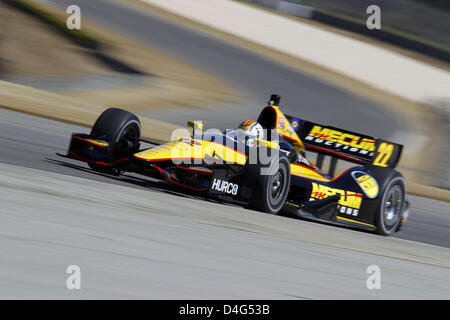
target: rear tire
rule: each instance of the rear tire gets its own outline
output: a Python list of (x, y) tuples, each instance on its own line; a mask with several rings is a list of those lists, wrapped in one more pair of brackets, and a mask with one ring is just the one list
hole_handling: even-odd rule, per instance
[(398, 231), (400, 226), (403, 212), (405, 206), (406, 184), (402, 175), (398, 172), (391, 169), (379, 167), (372, 167), (368, 169), (375, 177), (379, 185), (380, 191), (378, 198), (378, 202), (375, 213), (375, 219), (376, 233), (385, 236), (389, 236)]
[[(278, 214), (283, 207), (289, 192), (290, 184), (290, 164), (287, 156), (283, 153), (279, 151), (279, 159), (273, 158), (269, 165), (249, 165), (252, 166), (250, 171), (255, 183), (252, 193), (251, 199), (248, 205), (249, 208), (264, 212), (271, 214)], [(266, 170), (265, 174), (261, 174), (264, 169)]]
[[(116, 108), (109, 108), (102, 113), (97, 119), (91, 130), (90, 138), (106, 141), (109, 143), (112, 151), (112, 155), (114, 160), (122, 158), (139, 151), (139, 142), (138, 140), (141, 136), (141, 125), (137, 116), (127, 111)], [(122, 171), (120, 168), (101, 165), (93, 163), (89, 163), (89, 166), (95, 171), (119, 176)]]

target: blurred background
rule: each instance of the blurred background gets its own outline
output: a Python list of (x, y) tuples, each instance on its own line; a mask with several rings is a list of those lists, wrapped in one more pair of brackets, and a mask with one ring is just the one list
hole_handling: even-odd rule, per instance
[[(448, 62), (450, 49), (450, 22), (449, 18), (450, 8), (450, 2), (443, 0), (399, 0), (395, 1), (383, 0), (376, 1), (362, 0), (335, 1), (330, 0), (244, 0), (249, 2), (263, 5), (286, 13), (298, 15), (302, 12), (289, 4), (296, 4), (303, 5), (305, 14), (307, 8), (315, 9), (309, 13), (311, 19), (376, 38), (401, 46), (426, 53), (440, 58)], [(373, 33), (365, 27), (367, 18), (366, 10), (369, 6), (376, 4), (382, 9), (382, 19), (383, 33)]]
[[(315, 0), (256, 0), (199, 2), (194, 4), (153, 0), (75, 1), (4, 0), (0, 3), (1, 15), (0, 54), (1, 106), (66, 122), (89, 126), (100, 111), (107, 107), (121, 107), (137, 113), (150, 123), (143, 131), (151, 139), (167, 140), (172, 129), (191, 118), (203, 119), (208, 126), (222, 129), (236, 127), (240, 121), (255, 118), (271, 93), (282, 94), (282, 109), (288, 114), (396, 141), (405, 144), (405, 151), (399, 168), (413, 184), (411, 192), (424, 195), (422, 185), (449, 190), (449, 96), (441, 93), (449, 90), (450, 32), (449, 2), (408, 0), (388, 1), (351, 0), (347, 1)], [(369, 30), (366, 26), (367, 6), (377, 4), (381, 10), (381, 30)], [(81, 30), (69, 30), (67, 24), (70, 14), (65, 11), (73, 3), (81, 8)], [(210, 20), (219, 10), (229, 10), (227, 18)], [(427, 195), (437, 193), (428, 189)]]
[[(450, 36), (449, 1), (381, 0), (1, 0), (0, 9), (0, 237), (3, 244), (0, 261), (0, 298), (79, 299), (102, 298), (143, 299), (446, 299), (450, 296), (448, 282), (450, 271), (450, 64)], [(187, 120), (202, 120), (207, 128), (236, 128), (243, 120), (256, 120), (271, 94), (281, 94), (281, 110), (288, 115), (393, 141), (405, 145), (398, 169), (406, 177), (411, 213), (407, 223), (391, 238), (358, 231), (262, 213), (185, 194), (157, 181), (128, 172), (118, 177), (93, 171), (83, 162), (57, 157), (55, 153), (66, 153), (72, 132), (88, 132), (100, 113), (111, 106), (126, 109), (140, 116), (144, 138), (166, 142), (174, 129), (185, 125)], [(66, 290), (67, 265), (79, 264), (83, 273), (82, 290)], [(366, 285), (368, 265), (381, 266), (383, 290), (369, 290)], [(381, 29), (367, 29), (367, 6), (378, 5), (381, 11)], [(67, 22), (73, 20), (72, 4), (80, 8), (81, 29), (68, 29)], [(340, 160), (337, 174), (347, 166)]]

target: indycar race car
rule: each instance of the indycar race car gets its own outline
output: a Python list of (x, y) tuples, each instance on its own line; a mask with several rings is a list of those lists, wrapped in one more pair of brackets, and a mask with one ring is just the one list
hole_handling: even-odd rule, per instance
[[(284, 115), (278, 107), (280, 99), (279, 95), (272, 95), (267, 106), (262, 109), (257, 121), (244, 121), (238, 129), (221, 131), (215, 130), (204, 131), (200, 121), (189, 121), (192, 132), (178, 136), (171, 141), (162, 144), (141, 138), (141, 125), (137, 116), (125, 110), (114, 108), (107, 109), (99, 116), (89, 134), (73, 133), (67, 155), (58, 155), (86, 162), (95, 171), (115, 175), (125, 172), (132, 172), (163, 180), (177, 187), (227, 202), (238, 204), (248, 208), (273, 214), (277, 214), (283, 211), (299, 217), (369, 230), (382, 235), (390, 235), (398, 231), (409, 215), (409, 204), (406, 198), (406, 183), (401, 174), (395, 169), (404, 146), (392, 142)], [(338, 159), (357, 164), (335, 176)], [(306, 158), (306, 150), (318, 154), (314, 164)], [(326, 155), (330, 157), (326, 174), (322, 169)], [(145, 148), (140, 146), (145, 143), (152, 145)]]

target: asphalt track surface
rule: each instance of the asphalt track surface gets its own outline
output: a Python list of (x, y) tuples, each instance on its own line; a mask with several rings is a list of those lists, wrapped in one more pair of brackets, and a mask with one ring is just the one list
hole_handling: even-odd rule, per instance
[[(244, 119), (243, 113), (251, 114), (250, 120), (255, 118), (270, 92), (279, 92), (283, 97), (282, 109), (289, 114), (305, 114), (306, 119), (335, 125), (385, 138), (404, 131), (399, 120), (379, 106), (310, 76), (287, 68), (242, 49), (212, 38), (198, 32), (190, 30), (154, 15), (139, 10), (116, 1), (97, 0), (95, 1), (76, 1), (82, 10), (83, 17), (112, 30), (175, 56), (219, 77), (230, 83), (236, 85), (250, 96), (255, 99), (251, 106), (227, 106), (239, 110), (235, 111), (225, 108), (213, 108), (208, 111), (192, 109), (185, 111), (178, 109), (157, 113), (162, 120), (183, 124), (186, 120), (194, 118), (211, 120), (206, 122), (207, 127), (234, 128), (238, 122)], [(450, 240), (447, 236), (450, 224), (446, 214), (450, 212), (450, 207), (445, 203), (419, 198), (417, 205), (423, 215), (418, 225), (411, 234), (406, 232), (405, 238), (441, 245), (449, 246)], [(56, 2), (61, 8), (74, 3), (63, 0)], [(430, 221), (427, 217), (432, 215), (436, 217)], [(302, 101), (300, 107), (298, 101)], [(412, 220), (416, 219), (413, 214)]]
[[(66, 152), (70, 132), (87, 132), (85, 128), (0, 109), (0, 239), (2, 246), (0, 269), (0, 298), (7, 299), (339, 299), (449, 299), (450, 253), (448, 240), (449, 218), (449, 204), (411, 196), (412, 206), (411, 219), (398, 237), (417, 241), (383, 237), (363, 232), (280, 216), (269, 215), (180, 193), (164, 183), (130, 174), (114, 177), (94, 173), (84, 164), (56, 156), (54, 152)], [(76, 265), (81, 268), (82, 290), (68, 290), (66, 286), (68, 265)], [(366, 286), (369, 265), (378, 265), (381, 271), (381, 290), (369, 290)]]
[[(0, 267), (0, 298), (143, 298), (152, 299), (177, 298), (234, 299), (245, 298), (276, 299), (359, 298), (444, 299), (450, 297), (450, 252), (449, 247), (450, 207), (447, 203), (411, 196), (412, 208), (410, 221), (397, 237), (384, 238), (363, 232), (282, 217), (272, 216), (228, 205), (211, 202), (180, 194), (165, 184), (131, 175), (116, 178), (94, 173), (83, 164), (56, 157), (54, 153), (66, 151), (71, 132), (87, 132), (83, 128), (0, 109), (0, 181), (1, 211), (0, 236), (4, 245)], [(317, 81), (317, 90), (324, 90), (319, 102), (333, 101), (335, 106), (339, 99), (332, 100), (334, 92), (351, 104), (348, 110), (356, 108), (369, 119), (382, 119), (379, 109), (367, 107), (368, 103)], [(82, 291), (69, 291), (65, 287), (67, 265), (78, 264), (82, 271)], [(367, 290), (367, 266), (376, 264), (382, 269), (382, 290)], [(269, 64), (282, 75), (284, 71), (298, 75), (299, 79), (307, 77), (254, 56), (255, 60)], [(101, 8), (105, 15), (114, 5)], [(91, 2), (78, 1), (83, 9)], [(194, 33), (190, 33), (206, 41), (214, 41)], [(228, 47), (232, 51), (249, 54), (236, 48)], [(315, 95), (310, 92), (304, 95), (312, 100)], [(116, 28), (121, 19), (114, 17)], [(134, 11), (122, 11), (126, 14), (138, 14)], [(260, 91), (271, 90), (261, 86)], [(96, 6), (104, 1), (94, 1)], [(374, 124), (370, 130), (377, 130)]]

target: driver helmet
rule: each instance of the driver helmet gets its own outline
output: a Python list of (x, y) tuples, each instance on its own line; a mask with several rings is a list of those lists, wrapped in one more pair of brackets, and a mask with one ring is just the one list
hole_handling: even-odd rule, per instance
[(250, 144), (254, 144), (254, 139), (263, 139), (264, 137), (264, 131), (262, 125), (257, 122), (250, 120), (246, 120), (241, 123), (238, 128), (238, 139), (241, 141), (245, 141)]

